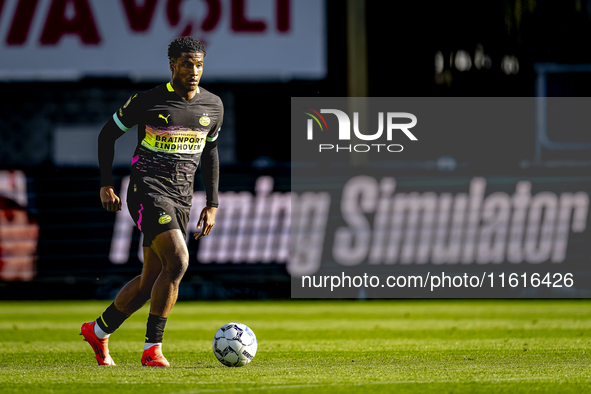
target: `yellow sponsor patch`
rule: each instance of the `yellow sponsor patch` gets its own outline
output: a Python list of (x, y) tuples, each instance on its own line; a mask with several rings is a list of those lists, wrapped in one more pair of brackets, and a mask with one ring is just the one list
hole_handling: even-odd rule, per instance
[(207, 116), (203, 116), (199, 119), (199, 123), (203, 126), (207, 126), (209, 125), (211, 121), (209, 117)]
[(164, 215), (160, 217), (158, 221), (161, 224), (166, 224), (170, 222), (171, 222), (172, 219), (170, 215)]
[(141, 141), (143, 146), (153, 151), (167, 153), (179, 153), (196, 154), (202, 152), (205, 144), (208, 131), (201, 131), (184, 128), (176, 127), (174, 129), (162, 128), (146, 125), (146, 133), (145, 138)]

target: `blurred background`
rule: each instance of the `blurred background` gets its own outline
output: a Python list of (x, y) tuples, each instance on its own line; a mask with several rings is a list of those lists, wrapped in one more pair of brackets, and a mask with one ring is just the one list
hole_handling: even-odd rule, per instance
[[(290, 152), (288, 113), (290, 97), (334, 97), (351, 96), (400, 97), (588, 97), (591, 86), (591, 0), (404, 1), (324, 0), (0, 0), (0, 225), (0, 299), (39, 298), (113, 298), (121, 286), (141, 271), (140, 234), (125, 210), (115, 214), (104, 211), (100, 204), (96, 139), (103, 124), (135, 92), (149, 89), (171, 78), (166, 53), (168, 43), (177, 36), (190, 35), (205, 41), (207, 52), (201, 85), (223, 98), (226, 116), (218, 143), (221, 163), (220, 208), (214, 233), (198, 242), (190, 241), (191, 262), (179, 295), (181, 299), (289, 298), (290, 290), (286, 264), (289, 260)], [(527, 179), (535, 176), (584, 177), (590, 173), (591, 134), (586, 129), (553, 127), (550, 119), (547, 127), (518, 135), (486, 136), (491, 149), (475, 158), (469, 147), (455, 143), (456, 135), (416, 157), (408, 156), (397, 167), (400, 174), (415, 177), (502, 175)], [(114, 167), (115, 185), (124, 196), (131, 157), (137, 140), (134, 128), (118, 141)], [(191, 228), (205, 200), (201, 183), (197, 181)], [(547, 183), (547, 190), (559, 191), (562, 182)], [(558, 113), (554, 122), (562, 124)]]

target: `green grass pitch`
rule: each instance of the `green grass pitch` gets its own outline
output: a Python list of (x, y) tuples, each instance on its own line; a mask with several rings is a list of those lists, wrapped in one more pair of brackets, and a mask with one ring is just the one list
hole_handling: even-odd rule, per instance
[[(591, 300), (430, 300), (306, 301), (286, 301), (178, 302), (170, 316), (165, 333), (163, 350), (172, 366), (166, 369), (141, 367), (140, 362), (148, 310), (146, 306), (130, 318), (110, 339), (110, 350), (117, 367), (98, 367), (89, 345), (78, 335), (81, 324), (97, 317), (110, 302), (85, 301), (71, 302), (0, 302), (0, 393), (222, 393), (245, 392), (268, 393), (488, 393), (492, 392), (521, 393), (538, 392), (579, 394), (591, 392)], [(242, 322), (252, 328), (259, 341), (258, 353), (250, 364), (241, 368), (227, 368), (216, 360), (210, 347), (215, 330), (231, 321)]]

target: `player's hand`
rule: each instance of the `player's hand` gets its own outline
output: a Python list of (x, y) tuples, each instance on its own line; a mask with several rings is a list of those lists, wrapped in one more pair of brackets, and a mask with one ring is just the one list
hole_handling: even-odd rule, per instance
[(112, 186), (104, 186), (106, 187), (101, 187), (100, 192), (100, 196), (103, 208), (107, 209), (109, 211), (121, 211), (121, 199), (116, 194)]
[(217, 208), (213, 207), (206, 206), (201, 212), (199, 220), (197, 224), (197, 231), (201, 226), (201, 232), (194, 234), (196, 240), (202, 236), (208, 235), (212, 229), (215, 223), (215, 219)]

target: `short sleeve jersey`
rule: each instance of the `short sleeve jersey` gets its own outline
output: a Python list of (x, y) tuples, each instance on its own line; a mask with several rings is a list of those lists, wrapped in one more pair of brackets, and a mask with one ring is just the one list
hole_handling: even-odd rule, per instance
[[(219, 97), (201, 87), (191, 100), (185, 100), (176, 93), (170, 82), (148, 91), (134, 94), (128, 100), (113, 116), (114, 121), (121, 130), (125, 132), (138, 124), (138, 143), (132, 161), (132, 174), (141, 173), (143, 177), (152, 178), (162, 183), (164, 190), (178, 194), (178, 190), (170, 190), (181, 188), (181, 195), (192, 195), (193, 176), (206, 143), (216, 141), (223, 121), (223, 104)], [(178, 171), (183, 169), (188, 171)]]

